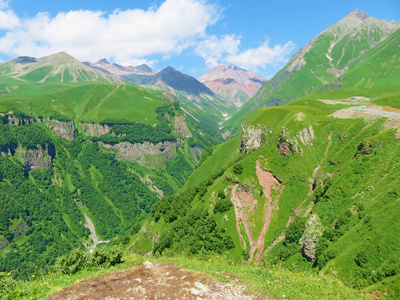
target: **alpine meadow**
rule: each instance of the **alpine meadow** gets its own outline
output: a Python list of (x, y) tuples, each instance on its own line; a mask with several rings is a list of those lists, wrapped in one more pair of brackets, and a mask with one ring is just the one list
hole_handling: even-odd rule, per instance
[[(70, 55), (67, 48), (53, 54), (16, 55), (0, 65), (0, 299), (400, 299), (400, 22), (376, 19), (357, 8), (303, 45), (272, 77), (258, 75), (259, 66), (247, 70), (238, 62), (236, 67), (232, 62), (246, 56), (227, 48), (225, 63), (207, 64), (207, 72), (198, 78), (185, 74), (181, 66), (153, 69), (157, 60), (131, 65), (119, 62), (116, 54), (93, 62)], [(139, 20), (143, 14), (158, 15), (170, 2), (195, 4), (197, 14), (208, 1), (186, 0), (167, 0), (157, 8), (131, 10)], [(197, 60), (184, 51), (196, 41), (194, 35), (177, 43), (178, 53), (166, 52), (160, 62), (174, 55)], [(195, 50), (198, 56), (214, 49), (215, 36), (200, 47)], [(11, 3), (0, 1), (0, 14), (14, 14)], [(70, 15), (65, 13), (54, 18), (44, 14), (40, 22), (57, 22)], [(9, 30), (0, 20), (0, 44), (6, 45), (6, 36), (19, 35), (11, 30), (2, 38), (2, 28)], [(111, 26), (112, 19), (125, 12), (117, 11), (107, 17), (104, 13), (99, 18)], [(20, 19), (19, 31), (33, 21)], [(217, 27), (220, 16), (209, 23)], [(182, 35), (185, 28), (179, 28), (177, 36)], [(222, 54), (212, 59), (222, 61)], [(146, 50), (149, 44), (139, 43)], [(83, 7), (79, 12), (89, 14)]]

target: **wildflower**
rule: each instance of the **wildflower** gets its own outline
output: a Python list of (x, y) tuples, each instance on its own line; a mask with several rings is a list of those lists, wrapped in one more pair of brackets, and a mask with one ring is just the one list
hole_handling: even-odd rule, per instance
[(10, 271), (7, 275), (8, 276), (12, 275), (11, 274)]
[(32, 278), (36, 277), (34, 276), (36, 275), (32, 275)]

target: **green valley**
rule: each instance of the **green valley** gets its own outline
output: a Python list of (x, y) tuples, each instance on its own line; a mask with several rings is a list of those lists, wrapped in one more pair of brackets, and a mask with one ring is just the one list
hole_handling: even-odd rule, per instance
[[(125, 67), (102, 60), (95, 64), (81, 63), (64, 52), (41, 58), (21, 56), (0, 65), (0, 292), (7, 296), (25, 299), (55, 299), (74, 289), (87, 290), (79, 281), (86, 280), (91, 287), (120, 285), (126, 279), (131, 285), (126, 293), (138, 290), (136, 297), (154, 285), (166, 286), (165, 293), (177, 296), (169, 288), (184, 285), (191, 280), (198, 290), (183, 287), (179, 289), (191, 296), (207, 296), (209, 291), (199, 280), (206, 280), (202, 273), (210, 274), (231, 288), (241, 283), (251, 288), (251, 295), (237, 290), (231, 293), (247, 299), (371, 299), (400, 299), (400, 167), (400, 56), (400, 23), (374, 19), (356, 8), (347, 16), (325, 30), (297, 52), (281, 70), (250, 99), (240, 98), (242, 91), (225, 99), (192, 77), (169, 67), (157, 72), (146, 65)], [(208, 78), (223, 86), (233, 82), (215, 71)], [(253, 83), (265, 82), (253, 77)], [(235, 67), (223, 66), (224, 72)]]

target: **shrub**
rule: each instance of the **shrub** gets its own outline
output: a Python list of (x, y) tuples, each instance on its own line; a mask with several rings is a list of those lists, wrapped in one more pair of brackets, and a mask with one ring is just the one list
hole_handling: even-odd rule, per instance
[(237, 165), (235, 165), (233, 169), (233, 172), (237, 175), (241, 175), (243, 172), (243, 166), (239, 164)]
[(70, 254), (60, 257), (57, 261), (55, 265), (56, 269), (61, 272), (65, 274), (74, 274), (80, 271), (81, 269), (90, 267), (105, 266), (107, 267), (122, 263), (122, 252), (115, 248), (95, 248), (93, 252), (87, 254), (79, 249), (72, 250)]
[(119, 250), (115, 248), (95, 248), (94, 251), (86, 256), (86, 265), (89, 266), (103, 266), (108, 267), (113, 266), (117, 264), (122, 263), (122, 251)]
[(216, 204), (213, 210), (215, 214), (216, 213), (218, 212), (222, 213), (228, 211), (233, 205), (230, 200), (226, 199), (221, 199), (217, 200)]

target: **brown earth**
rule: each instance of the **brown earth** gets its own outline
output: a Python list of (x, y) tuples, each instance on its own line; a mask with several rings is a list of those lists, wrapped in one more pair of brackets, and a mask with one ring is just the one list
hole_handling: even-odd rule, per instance
[(239, 284), (238, 280), (233, 277), (230, 277), (234, 283), (222, 283), (210, 276), (189, 271), (181, 267), (168, 263), (157, 263), (145, 262), (142, 264), (132, 268), (103, 275), (95, 278), (82, 281), (70, 287), (60, 291), (47, 298), (49, 300), (84, 300), (105, 299), (109, 300), (126, 299), (228, 299), (266, 299), (260, 296), (251, 295), (245, 292), (245, 286)]
[[(281, 192), (285, 189), (285, 185), (282, 184), (279, 179), (274, 176), (272, 172), (265, 170), (261, 168), (259, 160), (257, 160), (255, 172), (260, 184), (264, 189), (264, 195), (267, 199), (264, 204), (262, 217), (264, 221), (264, 224), (262, 229), (258, 236), (253, 236), (252, 231), (253, 224), (249, 221), (254, 215), (254, 208), (257, 204), (257, 200), (254, 197), (253, 193), (239, 189), (237, 185), (231, 185), (231, 191), (230, 198), (234, 206), (237, 230), (242, 245), (244, 249), (249, 251), (249, 261), (251, 261), (255, 258), (259, 261), (263, 256), (264, 244), (265, 236), (268, 230), (272, 215), (275, 210), (279, 209), (278, 204)], [(247, 249), (247, 245), (241, 229), (241, 224), (246, 234), (251, 249)], [(271, 194), (272, 190), (278, 191), (278, 195), (273, 198)], [(261, 154), (259, 158), (266, 160)]]

